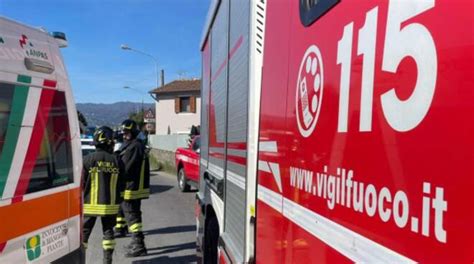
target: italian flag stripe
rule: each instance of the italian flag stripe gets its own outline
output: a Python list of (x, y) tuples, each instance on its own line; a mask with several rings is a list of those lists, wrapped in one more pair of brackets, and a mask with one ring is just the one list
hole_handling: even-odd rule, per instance
[(35, 122), (29, 144), (28, 151), (26, 154), (24, 163), (23, 167), (14, 195), (16, 197), (24, 195), (26, 193), (34, 168), (36, 165), (36, 160), (40, 151), (41, 145), (46, 128), (50, 112), (51, 112), (54, 96), (57, 91), (49, 89), (44, 89), (41, 94), (41, 98), (39, 104)]
[[(6, 133), (4, 146), (0, 156), (0, 197), (2, 197), (9, 173), (11, 166), (21, 127), (26, 103), (29, 89), (29, 86), (25, 85), (16, 85), (14, 91), (11, 109)], [(27, 84), (31, 83), (31, 77), (22, 75), (18, 75), (17, 81)]]
[(29, 90), (27, 101), (26, 100), (25, 112), (22, 123), (22, 129), (21, 129), (16, 147), (15, 153), (13, 157), (12, 163), (3, 194), (3, 199), (13, 198), (21, 174), (25, 159), (28, 149), (31, 137), (32, 137), (34, 122), (35, 122), (42, 90), (39, 88), (35, 88), (31, 86)]

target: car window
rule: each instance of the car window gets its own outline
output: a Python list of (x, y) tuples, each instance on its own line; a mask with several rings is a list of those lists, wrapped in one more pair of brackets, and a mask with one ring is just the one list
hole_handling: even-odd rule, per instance
[(51, 106), (41, 106), (38, 111), (37, 119), (42, 119), (44, 126), (42, 137), (34, 167), (32, 176), (28, 186), (27, 193), (30, 193), (47, 189), (73, 182), (72, 154), (70, 133), (68, 116), (66, 104), (65, 93), (60, 91), (44, 90), (43, 93), (46, 96), (52, 96), (52, 102)]

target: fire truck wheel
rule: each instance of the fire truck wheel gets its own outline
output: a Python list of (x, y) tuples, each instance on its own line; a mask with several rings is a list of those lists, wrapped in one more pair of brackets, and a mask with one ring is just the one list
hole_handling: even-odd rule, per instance
[(217, 218), (215, 217), (211, 217), (208, 221), (205, 230), (204, 253), (204, 263), (207, 264), (217, 264), (218, 262), (218, 252), (217, 254), (218, 248), (219, 228)]
[(178, 186), (181, 191), (182, 192), (186, 192), (190, 190), (190, 186), (187, 182), (187, 180), (185, 172), (183, 167), (181, 167), (178, 172)]

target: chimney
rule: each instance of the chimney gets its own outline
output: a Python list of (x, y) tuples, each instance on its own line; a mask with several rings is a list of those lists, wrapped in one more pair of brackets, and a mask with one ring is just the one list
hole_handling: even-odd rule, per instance
[(161, 87), (163, 87), (165, 83), (164, 76), (164, 71), (162, 68), (161, 73)]

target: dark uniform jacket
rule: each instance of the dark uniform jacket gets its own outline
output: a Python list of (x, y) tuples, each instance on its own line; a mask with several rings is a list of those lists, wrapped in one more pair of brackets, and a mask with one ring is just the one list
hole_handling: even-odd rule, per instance
[(101, 149), (97, 149), (97, 151), (88, 155), (84, 158), (83, 167), (84, 207), (84, 214), (100, 216), (105, 215), (114, 215), (118, 213), (119, 207), (122, 200), (121, 193), (123, 192), (126, 182), (123, 163), (114, 155), (107, 152)]
[(149, 160), (148, 155), (145, 150), (145, 145), (138, 139), (134, 139), (124, 143), (121, 148), (119, 156), (125, 167), (125, 172), (127, 179), (124, 194), (124, 199), (127, 200), (148, 199), (149, 195), (149, 185), (150, 177)]

